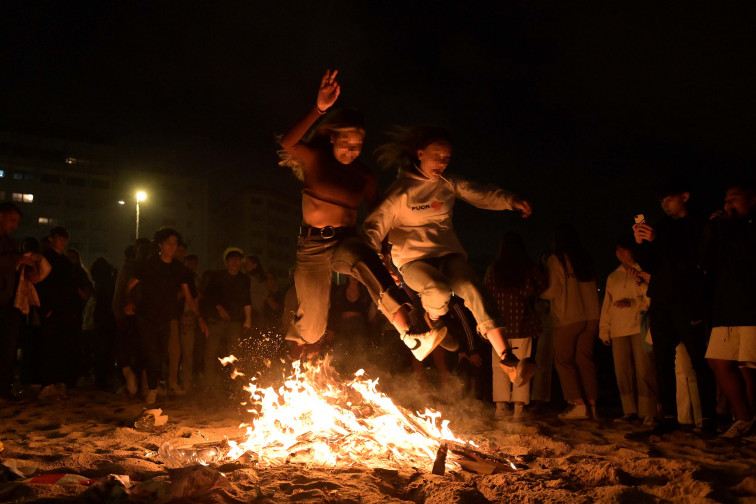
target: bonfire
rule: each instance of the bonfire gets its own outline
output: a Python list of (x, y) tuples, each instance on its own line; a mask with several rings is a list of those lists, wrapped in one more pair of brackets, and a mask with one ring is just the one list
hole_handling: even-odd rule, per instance
[[(252, 455), (260, 465), (274, 465), (296, 461), (327, 467), (340, 467), (358, 464), (369, 467), (414, 468), (431, 471), (436, 460), (440, 446), (447, 442), (473, 446), (470, 442), (457, 438), (449, 428), (449, 420), (441, 420), (441, 414), (430, 409), (414, 414), (398, 406), (387, 396), (377, 390), (378, 381), (367, 378), (363, 370), (358, 370), (350, 381), (341, 381), (327, 357), (318, 363), (294, 362), (291, 373), (276, 391), (273, 387), (261, 388), (252, 381), (246, 388), (250, 395), (248, 411), (254, 418), (246, 427), (246, 434), (242, 441), (229, 441), (230, 449), (227, 458), (234, 459), (246, 454)], [(447, 468), (458, 467), (451, 456), (446, 463)]]

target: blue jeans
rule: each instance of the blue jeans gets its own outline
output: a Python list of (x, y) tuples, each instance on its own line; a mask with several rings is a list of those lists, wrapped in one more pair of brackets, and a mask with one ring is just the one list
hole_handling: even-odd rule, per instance
[(324, 238), (317, 236), (300, 236), (298, 240), (297, 259), (294, 277), (299, 305), (296, 314), (288, 331), (287, 338), (301, 343), (315, 343), (325, 334), (330, 304), (330, 299), (332, 272), (350, 275), (354, 277), (364, 285), (381, 312), (391, 321), (402, 305), (409, 305), (409, 298), (395, 283), (378, 256), (363, 240), (353, 235), (342, 237)]

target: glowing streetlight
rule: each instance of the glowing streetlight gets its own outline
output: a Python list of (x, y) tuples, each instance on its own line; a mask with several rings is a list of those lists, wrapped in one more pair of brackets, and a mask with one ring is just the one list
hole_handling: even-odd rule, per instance
[(147, 194), (143, 191), (138, 191), (136, 194), (136, 234), (135, 239), (139, 239), (139, 230), (140, 210), (139, 203), (147, 198)]

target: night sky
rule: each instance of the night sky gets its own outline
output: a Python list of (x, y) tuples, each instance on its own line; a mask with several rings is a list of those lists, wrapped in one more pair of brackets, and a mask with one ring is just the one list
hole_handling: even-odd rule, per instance
[[(519, 192), (534, 202), (535, 215), (523, 223), (509, 215), (458, 206), (456, 226), (475, 263), (487, 263), (503, 230), (515, 228), (525, 234), (534, 254), (548, 246), (550, 229), (561, 220), (575, 223), (605, 276), (614, 263), (612, 242), (640, 211), (652, 219), (660, 214), (653, 190), (666, 176), (685, 176), (692, 182), (694, 208), (707, 214), (720, 204), (725, 180), (753, 169), (756, 112), (754, 75), (754, 10), (716, 4), (705, 10), (690, 10), (690, 3), (644, 6), (635, 3), (576, 6), (568, 2), (520, 2), (358, 1), (305, 2), (3, 2), (0, 12), (3, 69), (0, 85), (0, 127), (10, 130), (40, 127), (82, 132), (116, 143), (122, 166), (204, 174), (214, 179), (213, 202), (220, 203), (243, 184), (273, 178), (295, 183), (276, 166), (274, 134), (283, 132), (314, 102), (319, 80), (325, 68), (339, 68), (342, 93), (339, 104), (363, 109), (368, 121), (368, 137), (362, 158), (369, 163), (386, 130), (393, 124), (435, 123), (450, 128), (455, 138), (455, 151), (449, 170)], [(385, 186), (391, 175), (381, 175)]]

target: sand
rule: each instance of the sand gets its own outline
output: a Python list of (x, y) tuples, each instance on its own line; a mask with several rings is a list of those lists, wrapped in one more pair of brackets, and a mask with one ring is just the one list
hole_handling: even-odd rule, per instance
[[(160, 398), (157, 404), (169, 418), (163, 431), (145, 432), (134, 429), (134, 421), (146, 407), (140, 401), (111, 393), (74, 389), (67, 400), (52, 402), (28, 401), (3, 405), (0, 411), (0, 460), (21, 460), (36, 466), (35, 474), (68, 473), (100, 481), (94, 487), (77, 484), (58, 485), (11, 482), (0, 483), (0, 502), (151, 502), (168, 502), (178, 495), (190, 495), (180, 502), (333, 503), (549, 503), (756, 502), (756, 445), (750, 440), (703, 439), (694, 433), (676, 432), (642, 442), (625, 440), (624, 435), (641, 426), (630, 426), (607, 420), (562, 422), (552, 415), (521, 422), (493, 421), (491, 407), (475, 400), (445, 397), (445, 404), (425, 404), (441, 410), (456, 435), (474, 440), (492, 454), (515, 461), (521, 469), (488, 476), (454, 469), (441, 476), (408, 468), (395, 471), (365, 467), (323, 468), (295, 462), (275, 467), (259, 467), (247, 459), (202, 469), (171, 471), (156, 452), (166, 440), (174, 446), (188, 447), (240, 436), (239, 424), (248, 416), (237, 404), (198, 397)], [(413, 407), (435, 400), (411, 393), (405, 383), (394, 387), (397, 402)], [(131, 484), (141, 483), (139, 490), (127, 495), (110, 475), (126, 475)]]

